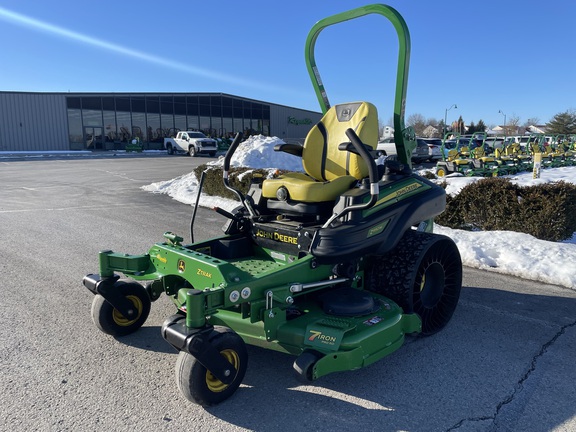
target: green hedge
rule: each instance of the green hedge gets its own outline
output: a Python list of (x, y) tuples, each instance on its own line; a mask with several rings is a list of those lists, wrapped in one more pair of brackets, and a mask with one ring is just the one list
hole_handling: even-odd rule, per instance
[(576, 185), (562, 181), (532, 186), (522, 186), (512, 183), (509, 179), (499, 178), (486, 178), (466, 186), (455, 196), (447, 196), (446, 210), (434, 220), (439, 224), (456, 229), (489, 231), (500, 230), (523, 232), (546, 241), (561, 241), (571, 238), (576, 229)]
[[(561, 241), (571, 238), (576, 229), (576, 185), (562, 181), (534, 186), (522, 186), (512, 183), (509, 179), (496, 177), (482, 179), (466, 186), (455, 196), (447, 196), (446, 210), (435, 219), (438, 224), (455, 229), (491, 231), (497, 230), (523, 232), (540, 239), (551, 241)], [(206, 171), (203, 192), (215, 196), (236, 199), (235, 195), (223, 186), (221, 168), (201, 164), (194, 171), (198, 179), (203, 171)], [(269, 174), (268, 170), (243, 168), (231, 168), (229, 174), (229, 184), (246, 194), (254, 175), (266, 178)]]
[[(202, 172), (206, 171), (203, 188), (203, 192), (209, 195), (222, 197), (232, 199), (237, 199), (236, 195), (226, 188), (223, 183), (223, 169), (218, 167), (211, 166), (204, 164), (195, 168), (194, 172), (197, 178), (200, 179)], [(243, 193), (247, 193), (253, 177), (259, 176), (265, 178), (269, 175), (269, 170), (244, 168), (230, 168), (228, 180), (230, 185)]]

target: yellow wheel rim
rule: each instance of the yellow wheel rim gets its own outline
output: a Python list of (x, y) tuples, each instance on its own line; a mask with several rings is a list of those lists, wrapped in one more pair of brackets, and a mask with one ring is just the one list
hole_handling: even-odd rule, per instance
[(439, 177), (443, 177), (447, 174), (446, 173), (444, 169), (438, 169), (437, 172), (437, 176)]
[(143, 309), (143, 305), (141, 299), (134, 295), (130, 295), (126, 297), (126, 298), (133, 303), (136, 309), (137, 313), (136, 317), (131, 320), (126, 319), (118, 310), (114, 309), (112, 315), (115, 324), (122, 327), (129, 326), (136, 322), (140, 317)]
[[(214, 376), (211, 372), (207, 370), (206, 373), (206, 383), (209, 390), (216, 393), (224, 391), (229, 385), (222, 382)], [(235, 369), (238, 370), (240, 361), (237, 352), (230, 349), (228, 349), (220, 352), (221, 355), (234, 366)]]

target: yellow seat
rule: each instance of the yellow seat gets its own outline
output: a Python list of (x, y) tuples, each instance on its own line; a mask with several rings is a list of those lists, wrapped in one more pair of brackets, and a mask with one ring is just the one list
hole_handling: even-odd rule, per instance
[[(368, 168), (360, 156), (347, 151), (339, 150), (338, 146), (342, 143), (350, 142), (344, 132), (349, 128), (353, 128), (363, 143), (375, 150), (378, 140), (378, 114), (375, 106), (366, 102), (355, 102), (336, 105), (328, 110), (319, 122), (310, 130), (302, 147), (300, 148), (303, 166), (305, 173), (292, 172), (283, 174), (276, 178), (264, 180), (262, 187), (262, 197), (284, 201), (295, 201), (309, 203), (332, 201), (349, 189), (359, 180), (368, 176)], [(282, 145), (274, 150), (283, 150)]]
[(459, 154), (457, 150), (455, 149), (451, 149), (448, 151), (447, 160), (451, 162), (455, 160), (459, 157)]
[(466, 157), (470, 156), (470, 150), (468, 146), (464, 146), (459, 149), (459, 153), (461, 157)]
[(448, 153), (447, 158), (448, 162), (452, 162), (457, 165), (464, 165), (469, 164), (470, 161), (467, 159), (463, 159), (460, 153), (455, 149), (451, 149)]
[(482, 147), (477, 147), (472, 151), (473, 155), (474, 158), (480, 160), (484, 163), (493, 162), (495, 161), (494, 157), (487, 156), (484, 148)]

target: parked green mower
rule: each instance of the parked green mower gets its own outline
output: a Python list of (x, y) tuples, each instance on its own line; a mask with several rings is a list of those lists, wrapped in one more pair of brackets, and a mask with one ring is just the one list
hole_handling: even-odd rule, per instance
[[(221, 237), (184, 245), (182, 237), (171, 233), (141, 256), (104, 251), (99, 254), (99, 274), (86, 275), (82, 283), (95, 295), (91, 315), (98, 329), (115, 336), (130, 334), (145, 324), (152, 302), (165, 293), (174, 301), (174, 315), (166, 319), (161, 330), (163, 338), (179, 352), (175, 373), (179, 390), (191, 401), (204, 405), (216, 404), (230, 397), (242, 382), (248, 363), (246, 343), (295, 355), (294, 370), (305, 380), (312, 381), (332, 372), (352, 370), (372, 364), (401, 347), (407, 334), (431, 335), (444, 327), (450, 321), (458, 302), (462, 280), (462, 265), (457, 247), (450, 238), (432, 233), (433, 218), (444, 210), (446, 197), (443, 188), (411, 172), (410, 156), (415, 145), (415, 133), (403, 123), (410, 48), (409, 34), (403, 18), (391, 7), (378, 4), (359, 8), (321, 20), (312, 29), (306, 41), (306, 64), (324, 116), (309, 132), (304, 145), (280, 144), (274, 149), (300, 156), (305, 172), (285, 173), (273, 178), (253, 181), (247, 194), (235, 189), (228, 181), (231, 159), (241, 142), (238, 134), (224, 158), (223, 181), (242, 204), (232, 213), (215, 207), (216, 212), (228, 218)], [(330, 105), (314, 60), (314, 45), (319, 34), (325, 27), (370, 14), (380, 14), (392, 23), (400, 39), (394, 111), (394, 124), (398, 158), (376, 167), (374, 156), (378, 137), (378, 116), (375, 106), (365, 101)], [(120, 272), (134, 281), (120, 281)]]
[[(461, 145), (461, 139), (460, 134), (455, 134), (450, 132), (445, 134), (441, 148), (442, 156), (442, 160), (437, 162), (437, 164), (435, 172), (438, 177), (444, 177), (451, 174), (458, 173), (462, 175), (467, 175), (471, 170), (472, 161), (469, 157), (468, 140), (464, 140), (465, 146)], [(455, 140), (453, 147), (447, 149), (446, 143), (448, 136), (455, 136), (454, 140)], [(461, 154), (463, 150), (465, 154)]]
[(501, 168), (493, 155), (487, 155), (486, 150), (485, 142), (487, 135), (483, 132), (475, 132), (470, 139), (470, 153), (472, 157), (470, 165), (471, 169), (466, 175), (471, 176), (494, 177), (505, 174), (508, 172)]

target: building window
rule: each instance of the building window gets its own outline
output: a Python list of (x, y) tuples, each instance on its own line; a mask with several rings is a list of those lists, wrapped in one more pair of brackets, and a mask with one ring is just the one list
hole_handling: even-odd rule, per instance
[(70, 148), (75, 149), (91, 148), (116, 149), (123, 148), (123, 143), (127, 143), (137, 136), (149, 148), (163, 148), (163, 137), (174, 136), (180, 130), (201, 130), (208, 135), (221, 137), (232, 136), (239, 132), (246, 135), (258, 133), (266, 135), (270, 135), (270, 106), (247, 100), (215, 94), (216, 95), (200, 95), (178, 96), (168, 95), (152, 96), (140, 95), (67, 97), (67, 108)]
[(173, 97), (169, 96), (163, 96), (160, 98), (161, 118), (161, 126), (163, 134), (163, 137), (168, 137), (173, 134), (174, 128), (174, 108)]
[[(69, 141), (71, 150), (80, 150), (84, 149), (83, 133), (82, 122), (82, 116), (81, 109), (72, 108), (69, 101), (67, 111), (68, 117), (68, 121)], [(79, 97), (78, 102), (79, 104)]]
[(117, 138), (119, 142), (124, 144), (130, 142), (132, 135), (132, 129), (131, 108), (130, 97), (117, 97), (116, 100), (116, 115), (118, 131), (118, 135)]
[(145, 97), (131, 97), (132, 119), (132, 125), (131, 130), (132, 134), (132, 139), (138, 138), (142, 142), (146, 141), (145, 137), (146, 125), (146, 120)]

